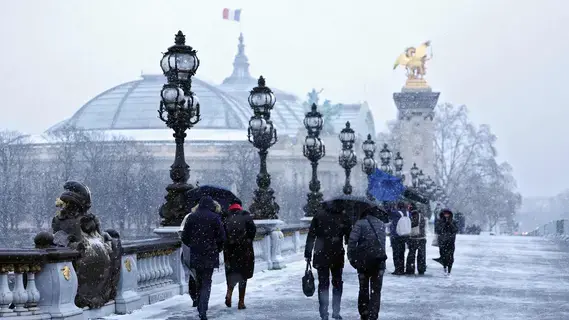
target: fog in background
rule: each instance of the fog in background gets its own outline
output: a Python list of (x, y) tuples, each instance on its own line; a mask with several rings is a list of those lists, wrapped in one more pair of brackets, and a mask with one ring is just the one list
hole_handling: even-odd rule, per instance
[[(565, 75), (568, 63), (569, 44), (563, 37), (569, 27), (569, 3), (562, 0), (523, 1), (515, 0), (458, 0), (356, 1), (316, 0), (256, 1), (250, 0), (204, 1), (99, 0), (95, 1), (1, 1), (0, 8), (0, 64), (2, 108), (0, 127), (39, 134), (52, 125), (68, 117), (94, 96), (120, 83), (137, 79), (141, 73), (159, 73), (160, 54), (173, 44), (173, 36), (180, 28), (187, 36), (187, 42), (197, 49), (202, 63), (196, 77), (217, 83), (230, 74), (239, 32), (243, 31), (253, 76), (265, 75), (268, 85), (297, 94), (302, 98), (312, 88), (324, 88), (323, 96), (336, 102), (369, 101), (379, 130), (385, 130), (385, 122), (397, 115), (391, 93), (400, 90), (405, 78), (403, 70), (392, 71), (393, 62), (404, 49), (431, 39), (434, 58), (428, 63), (427, 80), (434, 89), (442, 92), (439, 102), (467, 104), (476, 123), (488, 123), (497, 135), (500, 158), (512, 164), (522, 194), (529, 196), (546, 196), (555, 194), (566, 188), (569, 151), (565, 137), (569, 134)], [(224, 7), (243, 9), (241, 24), (222, 20), (221, 13)]]

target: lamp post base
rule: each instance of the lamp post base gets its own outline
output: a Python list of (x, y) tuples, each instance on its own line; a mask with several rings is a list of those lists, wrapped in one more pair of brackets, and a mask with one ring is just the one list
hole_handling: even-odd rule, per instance
[(187, 207), (186, 192), (194, 188), (192, 185), (184, 183), (172, 183), (166, 187), (167, 193), (165, 197), (166, 202), (160, 207), (159, 214), (162, 219), (161, 224), (162, 227), (179, 227), (185, 216), (189, 211)]

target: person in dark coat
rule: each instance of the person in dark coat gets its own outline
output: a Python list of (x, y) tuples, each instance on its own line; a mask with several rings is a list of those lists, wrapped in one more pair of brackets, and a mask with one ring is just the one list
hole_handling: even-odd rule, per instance
[(204, 196), (200, 200), (197, 210), (188, 216), (182, 234), (182, 242), (190, 248), (190, 267), (196, 271), (197, 287), (198, 296), (197, 297), (198, 303), (197, 307), (200, 320), (207, 320), (207, 310), (211, 291), (213, 268), (219, 268), (219, 254), (222, 250), (225, 239), (225, 232), (219, 214), (215, 213), (216, 207), (212, 198), (208, 196)]
[(386, 238), (385, 225), (382, 220), (386, 213), (378, 208), (373, 208), (366, 211), (362, 218), (355, 223), (350, 235), (348, 245), (348, 257), (350, 261), (353, 261), (358, 253), (365, 252), (376, 255), (377, 263), (371, 268), (358, 269), (359, 286), (358, 305), (358, 309), (362, 320), (377, 320), (379, 316), (383, 278), (386, 266), (385, 260), (387, 259), (385, 246)]
[(308, 263), (313, 262), (313, 266), (317, 269), (318, 275), (318, 289), (319, 311), (322, 320), (328, 320), (328, 316), (330, 277), (330, 273), (332, 276), (332, 319), (342, 319), (340, 312), (341, 299), (343, 288), (342, 274), (343, 272), (345, 251), (344, 250), (344, 243), (347, 244), (352, 225), (350, 218), (345, 214), (343, 209), (336, 208), (327, 210), (323, 209), (313, 217), (307, 237), (305, 249), (305, 257)]
[(415, 274), (415, 267), (420, 275), (423, 275), (426, 270), (426, 220), (422, 213), (418, 210), (413, 210), (410, 217), (412, 224), (412, 232), (409, 238), (408, 243), (409, 251), (407, 257), (406, 270), (406, 274)]
[(235, 203), (229, 206), (228, 214), (225, 220), (225, 226), (227, 238), (224, 247), (224, 256), (225, 270), (227, 285), (227, 291), (225, 301), (226, 307), (231, 307), (231, 300), (233, 291), (236, 284), (239, 283), (239, 296), (238, 309), (246, 309), (244, 301), (246, 290), (247, 280), (253, 277), (254, 270), (255, 258), (253, 243), (256, 233), (256, 226), (251, 216), (248, 211), (243, 210), (240, 203)]
[(438, 236), (438, 241), (440, 256), (440, 258), (435, 258), (434, 260), (442, 264), (446, 275), (450, 275), (454, 261), (455, 242), (458, 229), (453, 219), (453, 213), (447, 209), (443, 209), (440, 213), (435, 228), (435, 232)]
[(393, 275), (404, 275), (405, 273), (404, 266), (405, 268), (405, 252), (406, 246), (409, 236), (404, 236), (398, 235), (396, 231), (399, 220), (402, 216), (409, 214), (407, 210), (407, 206), (404, 202), (400, 202), (397, 204), (397, 208), (390, 213), (390, 239), (393, 255), (394, 270)]

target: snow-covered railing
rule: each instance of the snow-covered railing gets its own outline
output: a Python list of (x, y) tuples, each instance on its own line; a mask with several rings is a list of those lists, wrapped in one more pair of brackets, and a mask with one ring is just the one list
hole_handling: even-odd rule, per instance
[(565, 219), (561, 220), (553, 220), (548, 223), (537, 228), (533, 231), (528, 233), (528, 235), (533, 236), (545, 237), (550, 238), (556, 238), (565, 240), (569, 240), (569, 220)]
[[(73, 262), (80, 256), (79, 252), (66, 248), (32, 249), (0, 249), (0, 320), (5, 318), (26, 320), (41, 319), (90, 319), (102, 317), (112, 314), (122, 314), (129, 313), (145, 305), (155, 303), (187, 292), (187, 283), (181, 257), (181, 242), (177, 235), (172, 237), (159, 237), (150, 239), (122, 242), (122, 256), (120, 276), (116, 297), (99, 309), (79, 308), (75, 305), (78, 281)], [(306, 225), (276, 225), (272, 222), (256, 221), (258, 232), (254, 244), (256, 263), (255, 270), (280, 269), (288, 262), (301, 259), (308, 229)], [(221, 268), (216, 277), (223, 279), (223, 255), (221, 254)]]
[(77, 289), (77, 278), (73, 266), (73, 261), (79, 257), (79, 252), (67, 248), (47, 249), (10, 249), (0, 248), (0, 319), (24, 319), (28, 320), (57, 318), (62, 319), (82, 313), (80, 309), (75, 306), (74, 300)]

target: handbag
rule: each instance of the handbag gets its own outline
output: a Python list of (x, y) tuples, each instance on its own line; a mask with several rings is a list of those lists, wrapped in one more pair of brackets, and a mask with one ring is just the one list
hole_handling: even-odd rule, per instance
[(302, 289), (304, 294), (308, 297), (310, 297), (314, 295), (315, 291), (315, 282), (310, 262), (307, 262), (306, 271), (305, 269), (305, 274), (302, 278)]
[(378, 263), (384, 262), (387, 258), (385, 252), (381, 253), (381, 244), (378, 237), (377, 232), (369, 219), (370, 218), (366, 218), (371, 228), (374, 233), (378, 246), (380, 252), (374, 252), (377, 250), (370, 250), (370, 248), (363, 247), (358, 245), (355, 249), (355, 257), (350, 260), (350, 264), (357, 270), (363, 270), (372, 269), (377, 267)]

